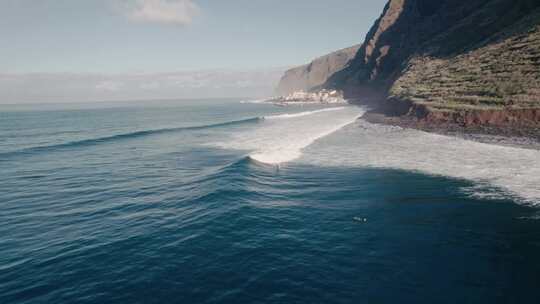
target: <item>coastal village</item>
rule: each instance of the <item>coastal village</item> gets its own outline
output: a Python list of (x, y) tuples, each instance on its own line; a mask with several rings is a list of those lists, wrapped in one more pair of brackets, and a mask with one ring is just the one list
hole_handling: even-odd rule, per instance
[(282, 96), (269, 100), (269, 102), (280, 104), (318, 103), (327, 104), (341, 104), (346, 103), (342, 92), (337, 90), (328, 90), (324, 89), (319, 91), (314, 92), (298, 91), (292, 93), (286, 96)]

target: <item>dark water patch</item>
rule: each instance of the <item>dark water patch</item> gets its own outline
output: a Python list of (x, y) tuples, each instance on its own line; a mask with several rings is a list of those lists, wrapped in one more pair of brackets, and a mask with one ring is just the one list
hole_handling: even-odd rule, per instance
[[(48, 302), (123, 303), (156, 303), (172, 301), (183, 303), (353, 303), (361, 302), (454, 303), (458, 301), (505, 303), (512, 299), (528, 304), (537, 294), (534, 288), (540, 267), (536, 257), (540, 254), (538, 221), (520, 221), (515, 218), (535, 213), (534, 209), (516, 205), (509, 201), (493, 204), (488, 200), (473, 199), (459, 191), (465, 182), (394, 170), (319, 168), (289, 165), (278, 171), (241, 158), (220, 167), (188, 188), (180, 182), (144, 183), (148, 189), (142, 191), (127, 184), (116, 184), (113, 191), (103, 192), (92, 201), (74, 199), (80, 195), (75, 192), (56, 196), (50, 212), (12, 225), (14, 218), (3, 218), (2, 235), (10, 235), (12, 240), (0, 259), (0, 299), (2, 303)], [(55, 214), (63, 204), (91, 209), (81, 213)], [(368, 219), (360, 222), (354, 218)]]
[(26, 179), (31, 179), (29, 180), (35, 179), (39, 179), (44, 178), (47, 176), (45, 175), (28, 175), (24, 176), (21, 176), (17, 178)]

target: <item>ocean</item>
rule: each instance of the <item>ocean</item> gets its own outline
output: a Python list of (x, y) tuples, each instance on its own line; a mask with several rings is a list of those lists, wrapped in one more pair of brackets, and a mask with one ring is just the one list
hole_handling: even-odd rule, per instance
[(365, 110), (354, 106), (294, 106), (282, 107), (234, 99), (136, 102), (0, 107), (0, 304), (23, 303), (539, 303), (540, 254), (540, 151), (485, 144), (412, 130), (371, 124), (358, 119)]

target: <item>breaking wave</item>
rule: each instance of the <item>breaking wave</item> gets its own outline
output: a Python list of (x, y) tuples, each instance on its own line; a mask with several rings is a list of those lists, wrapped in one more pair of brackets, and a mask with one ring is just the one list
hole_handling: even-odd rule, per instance
[(242, 104), (259, 104), (267, 102), (270, 98), (266, 99), (262, 99), (250, 100), (243, 100), (239, 102)]
[(349, 107), (326, 108), (320, 110), (308, 111), (297, 113), (268, 116), (264, 117), (264, 122), (251, 129), (242, 131), (231, 135), (231, 138), (216, 144), (223, 148), (250, 151), (249, 158), (258, 162), (268, 164), (279, 164), (289, 162), (299, 158), (302, 154), (302, 150), (317, 140), (334, 132), (355, 121), (365, 110), (353, 106)]
[(301, 117), (315, 114), (325, 112), (333, 111), (337, 111), (345, 109), (347, 107), (337, 107), (333, 108), (327, 108), (318, 110), (301, 112), (300, 113), (286, 114), (276, 115), (270, 116), (266, 116), (265, 119), (285, 119)]

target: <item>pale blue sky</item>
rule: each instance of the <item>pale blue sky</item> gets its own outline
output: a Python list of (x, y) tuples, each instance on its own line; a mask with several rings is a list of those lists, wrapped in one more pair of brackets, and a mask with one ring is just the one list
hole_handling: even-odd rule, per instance
[[(179, 0), (0, 0), (0, 36), (2, 40), (2, 55), (0, 59), (0, 71), (7, 73), (46, 72), (93, 72), (106, 73), (178, 71), (223, 68), (239, 69), (297, 65), (328, 52), (361, 42), (367, 30), (381, 11), (386, 1), (378, 0), (191, 0), (196, 7), (192, 13), (192, 22), (188, 24), (159, 23), (159, 20), (136, 20), (130, 15), (137, 6), (146, 1), (155, 4), (161, 2), (190, 2)], [(183, 10), (191, 7), (181, 6), (176, 8)]]
[(381, 12), (387, 0), (61, 0), (0, 0), (0, 103), (45, 102), (60, 102), (154, 98), (222, 97), (237, 96), (267, 96), (274, 93), (273, 89), (286, 68), (306, 63), (318, 56), (362, 42), (367, 31)]

